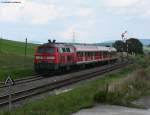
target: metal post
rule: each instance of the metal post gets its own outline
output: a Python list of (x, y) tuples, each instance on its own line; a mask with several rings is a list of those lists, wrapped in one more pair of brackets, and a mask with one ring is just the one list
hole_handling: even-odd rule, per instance
[(2, 35), (0, 38), (0, 53), (2, 53)]
[[(125, 38), (126, 40), (125, 35), (127, 32), (126, 30), (125, 32), (121, 34), (122, 40), (124, 44), (125, 42)], [(122, 62), (123, 60), (123, 50), (124, 46), (122, 46)]]
[(110, 61), (111, 57), (111, 48), (109, 46), (109, 66), (111, 63), (111, 59)]
[(73, 43), (75, 43), (75, 32), (73, 32)]
[[(123, 52), (124, 46), (122, 46), (122, 53), (121, 56), (122, 54), (121, 59), (123, 62)], [(123, 41), (124, 37), (124, 34), (122, 32), (122, 35), (121, 35), (123, 43), (124, 43), (124, 39)]]
[(126, 40), (126, 46), (127, 44), (126, 48), (127, 46), (127, 61), (128, 59), (128, 44)]
[(12, 106), (12, 102), (11, 99), (12, 101), (11, 94), (11, 84), (9, 84), (9, 111), (11, 111)]
[(5, 85), (8, 86), (9, 100), (9, 111), (11, 111), (12, 105), (12, 85), (14, 84), (14, 80), (10, 77), (12, 76), (10, 74), (5, 81)]
[(25, 49), (24, 62), (24, 67), (26, 62), (27, 49), (27, 37), (25, 40)]

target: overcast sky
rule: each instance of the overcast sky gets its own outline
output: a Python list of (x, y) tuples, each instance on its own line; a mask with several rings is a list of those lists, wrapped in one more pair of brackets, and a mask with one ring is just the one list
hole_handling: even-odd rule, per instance
[(20, 41), (24, 41), (25, 37), (28, 37), (29, 40), (34, 42), (38, 41), (45, 42), (49, 39), (55, 39), (61, 42), (73, 42), (73, 32), (75, 32), (75, 41), (78, 42), (92, 43), (99, 42), (108, 41), (117, 39), (121, 39), (120, 34), (126, 30), (128, 31), (126, 37), (134, 37), (144, 39), (150, 39), (150, 0), (0, 0), (1, 1), (21, 1), (21, 4), (8, 4), (0, 3), (0, 35), (4, 38)]

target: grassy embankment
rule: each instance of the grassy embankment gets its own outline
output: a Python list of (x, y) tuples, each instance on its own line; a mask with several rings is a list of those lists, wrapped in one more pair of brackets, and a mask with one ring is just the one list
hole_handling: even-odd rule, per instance
[(27, 46), (27, 56), (25, 62), (24, 61), (25, 47), (25, 43), (21, 42), (17, 42), (8, 40), (0, 39), (0, 81), (4, 81), (4, 80), (8, 74), (11, 74), (13, 78), (23, 77), (29, 75), (33, 74), (33, 58), (34, 50), (36, 46), (37, 45), (29, 43)]
[(103, 78), (94, 80), (92, 81), (84, 82), (79, 86), (68, 92), (62, 93), (58, 95), (49, 96), (44, 99), (41, 99), (37, 101), (30, 102), (25, 105), (22, 107), (12, 111), (11, 113), (9, 112), (1, 112), (1, 114), (10, 115), (69, 115), (73, 112), (75, 112), (82, 108), (85, 108), (93, 106), (94, 104), (99, 102), (112, 104), (116, 104), (128, 106), (133, 106), (130, 102), (135, 99), (143, 95), (150, 95), (150, 93), (148, 89), (150, 88), (150, 73), (149, 75), (150, 70), (149, 63), (148, 65), (149, 58), (145, 59), (144, 57), (142, 58), (138, 58), (136, 59), (136, 63), (118, 71), (119, 72), (114, 72), (106, 75)]
[(144, 46), (144, 52), (145, 52), (149, 53), (148, 52), (150, 53), (150, 46)]

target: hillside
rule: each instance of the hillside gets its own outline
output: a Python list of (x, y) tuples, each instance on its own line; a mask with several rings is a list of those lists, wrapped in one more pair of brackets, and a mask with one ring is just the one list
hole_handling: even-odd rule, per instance
[(13, 75), (15, 76), (13, 77), (28, 75), (30, 73), (32, 74), (34, 72), (33, 69), (33, 65), (34, 51), (37, 46), (36, 44), (30, 44), (32, 43), (27, 44), (27, 55), (26, 59), (24, 58), (25, 50), (25, 43), (21, 42), (12, 41), (10, 40), (0, 39), (0, 80), (6, 77), (4, 76), (8, 74), (9, 74), (9, 73)]
[[(25, 48), (25, 43), (21, 42), (14, 41), (2, 39), (0, 39), (0, 53), (5, 54), (9, 54), (7, 55), (12, 54), (20, 56), (24, 56)], [(32, 57), (34, 53), (34, 50), (37, 45), (35, 44), (28, 43), (27, 46), (27, 56), (31, 56)]]
[[(116, 40), (112, 41), (108, 41), (100, 43), (96, 43), (97, 45), (108, 46), (112, 46), (112, 45)], [(139, 39), (141, 43), (145, 46), (150, 44), (150, 39)]]
[(12, 41), (8, 40), (0, 39), (0, 68), (6, 67), (4, 68), (6, 68), (10, 66), (10, 67), (14, 67), (22, 65), (31, 65), (33, 62), (33, 58), (34, 50), (37, 45), (29, 43), (28, 45), (27, 43), (27, 53), (26, 62), (24, 63), (25, 47), (25, 43), (21, 42)]
[(150, 39), (140, 39), (140, 41), (141, 41), (143, 45), (149, 45), (150, 43)]
[(150, 46), (144, 46), (144, 51), (146, 52), (150, 52)]

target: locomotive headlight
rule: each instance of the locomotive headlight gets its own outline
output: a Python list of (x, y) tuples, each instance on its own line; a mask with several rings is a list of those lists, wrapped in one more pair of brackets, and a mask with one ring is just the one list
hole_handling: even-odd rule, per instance
[(55, 57), (53, 56), (47, 56), (46, 59), (55, 59)]
[(36, 59), (43, 59), (43, 57), (41, 56), (36, 56)]

